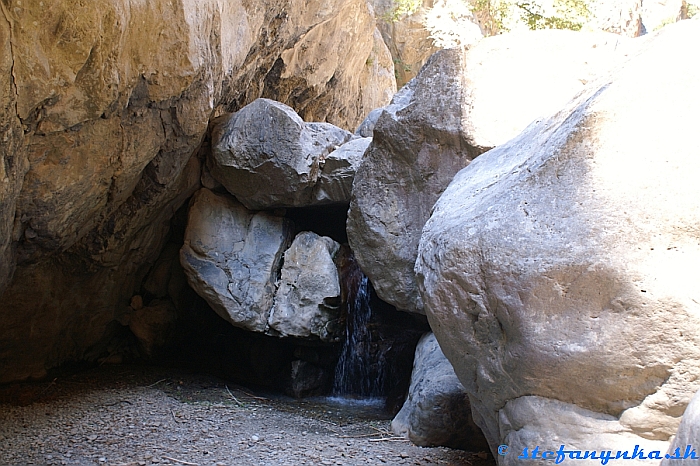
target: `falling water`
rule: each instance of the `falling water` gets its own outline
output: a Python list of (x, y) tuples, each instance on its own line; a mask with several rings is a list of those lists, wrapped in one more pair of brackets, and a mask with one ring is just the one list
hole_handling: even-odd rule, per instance
[(336, 369), (333, 390), (333, 396), (342, 396), (378, 397), (383, 395), (384, 381), (384, 355), (377, 344), (373, 339), (378, 338), (371, 332), (371, 324), (372, 310), (370, 304), (370, 285), (367, 277), (362, 272), (352, 255), (348, 259), (348, 268), (345, 279), (348, 290), (346, 302), (346, 337)]

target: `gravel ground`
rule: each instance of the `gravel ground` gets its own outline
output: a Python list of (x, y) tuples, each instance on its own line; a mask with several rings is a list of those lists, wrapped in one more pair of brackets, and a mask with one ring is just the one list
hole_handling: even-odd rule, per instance
[(0, 387), (0, 465), (113, 465), (132, 466), (157, 464), (186, 465), (360, 465), (377, 464), (494, 466), (493, 458), (485, 453), (471, 453), (443, 448), (422, 448), (395, 437), (389, 431), (390, 421), (375, 408), (363, 405), (349, 406), (314, 400), (295, 400), (259, 393), (226, 383), (216, 378), (177, 370), (137, 366), (115, 366), (95, 369), (77, 374), (60, 376), (49, 382), (13, 384)]

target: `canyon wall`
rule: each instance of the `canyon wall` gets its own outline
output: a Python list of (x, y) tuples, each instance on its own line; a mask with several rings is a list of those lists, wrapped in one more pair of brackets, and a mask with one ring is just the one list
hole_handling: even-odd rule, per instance
[(0, 311), (0, 381), (35, 377), (66, 360), (90, 358), (104, 350), (100, 345), (109, 338), (110, 327), (129, 307), (130, 299), (164, 246), (173, 214), (200, 185), (201, 161), (209, 120), (227, 111), (235, 111), (262, 95), (289, 103), (307, 119), (327, 121), (352, 130), (370, 110), (386, 104), (395, 90), (391, 57), (376, 31), (372, 11), (363, 0), (341, 0), (311, 3), (294, 0), (271, 0), (260, 3), (216, 0), (153, 1), (103, 0), (88, 3), (69, 0), (54, 3), (10, 1), (2, 3), (0, 66), (0, 150), (0, 291), (4, 305)]

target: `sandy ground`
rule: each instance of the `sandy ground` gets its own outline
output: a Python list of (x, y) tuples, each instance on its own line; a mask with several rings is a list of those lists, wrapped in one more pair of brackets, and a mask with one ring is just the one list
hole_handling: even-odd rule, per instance
[(252, 391), (215, 378), (178, 370), (137, 366), (113, 366), (57, 377), (50, 381), (0, 386), (0, 465), (149, 465), (153, 464), (234, 466), (239, 465), (460, 465), (493, 466), (494, 460), (484, 452), (469, 453), (445, 448), (420, 448), (390, 433), (388, 416), (374, 406), (357, 403), (352, 405), (329, 402), (323, 399), (297, 400)]

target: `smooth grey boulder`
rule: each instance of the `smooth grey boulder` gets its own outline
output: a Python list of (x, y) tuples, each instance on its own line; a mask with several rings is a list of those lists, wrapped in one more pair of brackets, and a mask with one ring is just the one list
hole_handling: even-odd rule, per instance
[[(217, 180), (246, 207), (253, 210), (280, 207), (299, 207), (313, 204), (313, 192), (321, 174), (324, 159), (337, 148), (352, 138), (351, 133), (328, 123), (305, 123), (291, 107), (272, 100), (259, 98), (236, 113), (219, 119), (212, 132), (212, 151), (208, 163), (211, 174)], [(347, 200), (328, 199), (327, 202), (346, 202)]]
[(699, 459), (692, 459), (690, 455), (686, 456), (688, 446), (695, 450), (697, 458), (700, 458), (700, 391), (698, 391), (693, 398), (683, 414), (679, 428), (673, 441), (668, 451), (669, 456), (684, 458), (680, 460), (676, 459), (664, 459), (661, 464), (664, 466), (677, 465), (682, 466), (697, 465)]
[(567, 31), (538, 31), (486, 38), (468, 50), (444, 50), (434, 54), (416, 77), (397, 93), (391, 103), (379, 116), (373, 130), (373, 138), (355, 178), (347, 225), (349, 242), (363, 270), (371, 280), (379, 296), (399, 309), (423, 314), (423, 304), (417, 288), (413, 268), (415, 263), (421, 231), (435, 202), (457, 172), (475, 157), (515, 136), (534, 120), (563, 106), (597, 73), (608, 67), (622, 38), (606, 33), (584, 34)]
[[(595, 449), (617, 450), (616, 439), (632, 436), (639, 445), (649, 440), (663, 443), (652, 448), (665, 450), (680, 421), (681, 414), (700, 385), (700, 230), (700, 159), (697, 148), (697, 110), (700, 106), (700, 68), (683, 54), (685, 44), (700, 43), (700, 20), (689, 20), (665, 27), (658, 35), (642, 42), (639, 52), (621, 64), (615, 72), (592, 84), (558, 113), (532, 125), (515, 138), (481, 156), (457, 174), (437, 203), (423, 231), (415, 270), (431, 327), (470, 397), (476, 423), (483, 428), (495, 456), (498, 445), (515, 436), (545, 439), (556, 433), (556, 444), (586, 445)], [(614, 423), (614, 436), (602, 437), (597, 429), (573, 422), (564, 430), (561, 412), (580, 410), (589, 418), (602, 416)], [(526, 414), (509, 414), (511, 406), (528, 396), (544, 400)]]
[(337, 325), (340, 312), (340, 287), (337, 268), (334, 262), (334, 257), (340, 248), (339, 244), (330, 238), (320, 236), (312, 232), (301, 232), (295, 238), (290, 247), (284, 254), (284, 262), (273, 306), (268, 319), (269, 327), (283, 336), (306, 337), (316, 336), (324, 341), (337, 341), (342, 333), (342, 326)]
[(356, 174), (347, 222), (348, 240), (362, 269), (374, 286), (380, 298), (402, 310), (422, 313), (422, 304), (415, 286), (413, 269), (421, 227), (429, 216), (430, 208), (457, 171), (467, 165), (472, 156), (461, 149), (467, 145), (460, 131), (459, 103), (461, 99), (461, 90), (453, 81), (459, 72), (460, 56), (457, 51), (451, 50), (435, 54), (415, 79), (397, 93), (390, 106), (383, 111), (373, 130), (373, 139)]
[(442, 352), (433, 333), (427, 333), (419, 340), (416, 350), (409, 392), (403, 406), (391, 423), (392, 429), (396, 434), (406, 436), (415, 444), (421, 446), (444, 446), (472, 451), (484, 451), (488, 449), (488, 444), (482, 432), (472, 419), (471, 410), (467, 394), (454, 372), (453, 368)]
[(276, 284), (284, 251), (288, 248), (292, 238), (293, 230), (290, 220), (263, 212), (251, 212), (230, 196), (216, 194), (204, 188), (194, 195), (190, 207), (184, 244), (180, 252), (180, 260), (190, 285), (223, 318), (238, 327), (257, 332), (265, 332), (276, 289)]

